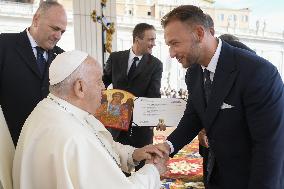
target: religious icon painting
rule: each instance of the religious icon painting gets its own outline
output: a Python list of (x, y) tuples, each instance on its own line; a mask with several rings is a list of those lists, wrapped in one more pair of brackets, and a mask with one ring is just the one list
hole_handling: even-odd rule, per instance
[(127, 91), (115, 89), (108, 89), (110, 90), (105, 90), (102, 95), (101, 105), (97, 110), (95, 116), (95, 117), (103, 123), (105, 127), (110, 128), (127, 131), (129, 127), (130, 124), (133, 111), (134, 101), (135, 96)]

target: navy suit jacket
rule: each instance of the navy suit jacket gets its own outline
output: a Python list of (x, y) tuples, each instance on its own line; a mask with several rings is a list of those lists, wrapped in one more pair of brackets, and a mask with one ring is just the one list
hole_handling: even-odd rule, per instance
[[(283, 82), (276, 68), (266, 60), (254, 54), (244, 50), (233, 47), (223, 42), (212, 85), (211, 95), (206, 110), (203, 89), (202, 70), (199, 65), (195, 65), (191, 68), (187, 80), (188, 87), (190, 94), (186, 109), (182, 118), (177, 128), (167, 139), (173, 144), (175, 150), (174, 154), (195, 137), (202, 128), (205, 128), (209, 140), (210, 148), (214, 151), (216, 158), (215, 166), (218, 166), (218, 175), (214, 170), (211, 176), (214, 177), (215, 183), (209, 183), (209, 187), (213, 184), (218, 186), (223, 189), (284, 189), (284, 89)], [(223, 103), (231, 105), (231, 108), (221, 109)]]
[(46, 97), (49, 91), (49, 84), (48, 67), (57, 54), (64, 52), (58, 46), (48, 52), (48, 57), (47, 66), (44, 74), (41, 75), (36, 62), (36, 58), (34, 54), (29, 40), (26, 31), (20, 33), (0, 34), (0, 103), (15, 146), (16, 144), (22, 127), (26, 119), (40, 100)]

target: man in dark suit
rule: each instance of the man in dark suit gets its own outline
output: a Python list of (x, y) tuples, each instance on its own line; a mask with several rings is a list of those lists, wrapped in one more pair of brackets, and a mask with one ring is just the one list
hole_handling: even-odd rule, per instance
[(187, 87), (191, 90), (187, 107), (181, 120), (175, 131), (168, 137), (166, 142), (156, 146), (167, 150), (173, 155), (196, 136), (201, 129), (205, 128), (210, 146), (207, 167), (207, 189), (253, 189), (257, 188), (266, 189), (284, 189), (284, 89), (283, 82), (276, 68), (266, 60), (246, 50), (236, 48), (213, 36), (210, 31), (205, 14), (198, 7), (187, 5), (175, 8), (163, 18), (162, 22), (166, 44), (170, 46), (170, 55), (178, 60), (184, 68), (191, 67), (191, 73), (188, 78), (190, 86)]
[[(121, 89), (129, 92), (133, 94), (137, 97), (146, 97), (159, 98), (160, 96), (161, 78), (163, 69), (161, 61), (152, 55), (152, 49), (155, 45), (156, 34), (155, 33), (155, 28), (151, 25), (145, 23), (141, 23), (136, 25), (133, 31), (133, 44), (132, 48), (128, 50), (111, 53), (104, 68), (103, 82), (107, 88), (112, 83), (114, 89)], [(130, 125), (128, 132), (111, 130), (112, 135), (116, 141), (139, 148), (144, 146), (153, 142), (153, 129), (150, 127), (133, 127)], [(136, 67), (133, 72), (133, 66)]]
[[(207, 162), (209, 153), (209, 149), (208, 138), (207, 138), (205, 129), (204, 128), (199, 132), (198, 136), (199, 144), (199, 152), (200, 154), (203, 158), (203, 181), (205, 185), (207, 184), (206, 179), (207, 181)], [(230, 45), (235, 47), (247, 50), (251, 52), (255, 53), (255, 52), (244, 44), (238, 41), (240, 40), (237, 37), (230, 34), (223, 34), (219, 36), (219, 39), (226, 42)], [(214, 22), (210, 15), (206, 14), (206, 18), (208, 23), (208, 25), (210, 32), (212, 35), (213, 36), (215, 35)], [(191, 86), (191, 85), (189, 81), (189, 75), (192, 69), (193, 71), (194, 69), (192, 65), (189, 69), (188, 67), (185, 77), (186, 84), (188, 87)], [(194, 64), (197, 66), (198, 66), (198, 64)], [(190, 89), (191, 88), (187, 89), (190, 90)]]
[[(208, 149), (209, 147), (208, 138), (207, 138), (205, 129), (204, 128), (198, 133), (199, 147), (199, 152), (200, 154), (203, 158), (203, 177), (204, 183), (206, 186), (207, 173), (206, 169), (207, 165), (207, 160), (209, 151)], [(250, 52), (255, 53), (254, 51), (244, 44), (240, 42), (235, 40), (231, 40), (230, 38), (222, 37), (224, 36), (231, 35), (229, 34), (225, 34), (218, 37), (230, 45), (234, 47), (235, 47), (250, 51)], [(191, 74), (191, 70), (195, 71), (194, 70), (193, 66), (189, 68), (188, 67), (185, 77), (186, 84), (189, 88), (191, 85), (189, 81), (189, 75)], [(197, 66), (198, 66), (198, 64), (194, 64)], [(190, 89), (191, 88), (187, 89), (190, 90)]]
[(46, 97), (49, 91), (48, 70), (50, 64), (57, 54), (61, 53), (64, 51), (55, 45), (60, 39), (66, 28), (67, 23), (67, 19), (65, 11), (61, 4), (53, 1), (46, 1), (41, 3), (33, 18), (31, 26), (24, 31), (20, 33), (7, 34), (3, 33), (0, 36), (0, 103), (2, 107), (4, 115), (14, 143), (16, 145), (23, 124), (28, 116), (40, 100)]

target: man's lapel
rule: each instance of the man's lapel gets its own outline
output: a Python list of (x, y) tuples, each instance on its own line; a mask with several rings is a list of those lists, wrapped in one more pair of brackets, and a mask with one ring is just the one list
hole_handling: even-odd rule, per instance
[[(202, 68), (198, 65), (196, 66), (195, 66), (194, 70), (190, 70), (190, 73), (188, 74), (192, 74), (190, 77), (189, 75), (190, 79), (190, 80), (188, 83), (189, 92), (191, 93), (188, 98), (192, 98), (192, 100), (197, 111), (199, 115), (204, 115), (205, 109), (205, 101), (203, 87), (203, 81)], [(197, 74), (196, 75), (195, 77), (193, 74)], [(195, 78), (193, 79), (191, 79), (191, 78)], [(192, 68), (187, 68), (190, 69)]]
[(46, 53), (48, 53), (47, 68), (48, 69), (51, 63), (55, 58), (58, 54), (55, 52), (53, 51), (55, 50), (50, 50)]
[(214, 75), (214, 79), (212, 85), (212, 89), (207, 108), (205, 112), (204, 126), (206, 129), (209, 134), (209, 132), (213, 122), (219, 111), (223, 103), (225, 98), (234, 84), (236, 77), (238, 73), (237, 65), (235, 63), (233, 55), (233, 49), (230, 47), (225, 43), (223, 43), (216, 70)]
[(125, 50), (127, 51), (123, 51), (122, 56), (121, 54), (120, 60), (117, 60), (121, 62), (121, 68), (122, 72), (120, 74), (123, 76), (121, 77), (127, 78), (127, 74), (128, 62), (130, 50)]
[(40, 78), (42, 77), (36, 62), (36, 58), (33, 52), (33, 50), (32, 48), (26, 32), (27, 31), (24, 31), (20, 33), (18, 44), (16, 47), (16, 50), (20, 55), (23, 59), (26, 65)]

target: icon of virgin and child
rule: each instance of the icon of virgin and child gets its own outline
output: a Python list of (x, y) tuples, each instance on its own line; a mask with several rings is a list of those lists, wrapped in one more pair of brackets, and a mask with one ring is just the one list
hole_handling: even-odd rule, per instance
[(114, 90), (108, 90), (102, 94), (102, 102), (96, 113), (96, 117), (107, 127), (123, 130), (128, 130), (129, 125), (131, 120), (132, 113), (134, 104), (133, 99), (134, 96), (126, 91), (118, 90), (112, 89)]

